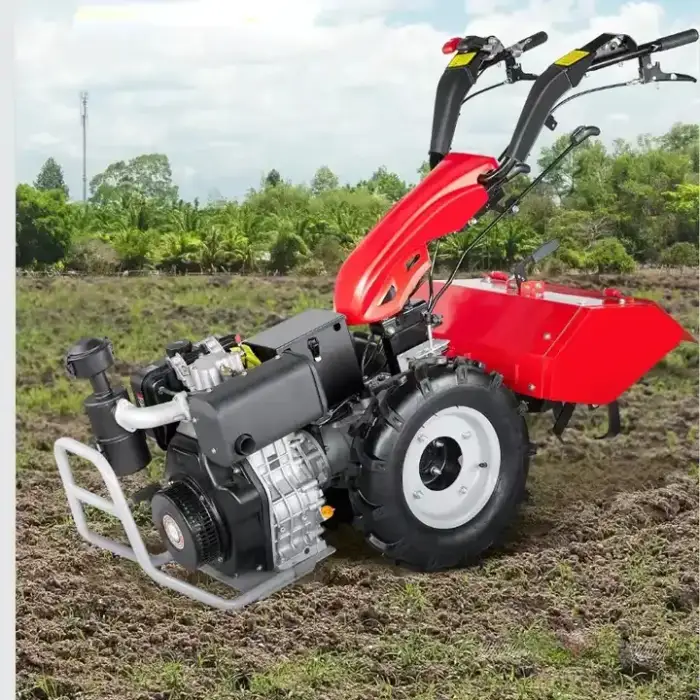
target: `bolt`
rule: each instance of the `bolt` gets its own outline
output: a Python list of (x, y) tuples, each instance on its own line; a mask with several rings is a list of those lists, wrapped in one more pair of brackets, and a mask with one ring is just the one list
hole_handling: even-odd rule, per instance
[(286, 532), (284, 531), (286, 531), (284, 526), (281, 526), (280, 529), (280, 533), (282, 534)]
[(478, 465), (478, 467), (483, 469), (488, 467), (488, 463), (486, 462), (480, 462)]
[(440, 439), (439, 439), (435, 441), (435, 446), (438, 447), (442, 447), (444, 444), (444, 442)]
[(534, 391), (536, 387), (535, 386), (534, 384), (528, 384), (528, 390), (530, 391)]
[(425, 442), (426, 438), (426, 436), (422, 434), (420, 434), (419, 436), (418, 434), (417, 440), (420, 444), (421, 443)]
[(217, 450), (214, 448), (212, 448), (211, 451), (212, 454), (216, 454)]
[(459, 493), (462, 495), (466, 494), (468, 489), (467, 488), (466, 486), (462, 486), (459, 490)]
[(198, 420), (196, 417), (192, 419), (193, 424), (195, 424), (199, 421)]
[(258, 565), (255, 570), (259, 572), (262, 571), (262, 565)]
[(465, 440), (470, 439), (471, 435), (471, 432), (467, 431), (463, 433), (462, 433), (461, 437)]
[(419, 499), (422, 498), (423, 492), (420, 490), (416, 490), (418, 491), (414, 491), (413, 496), (415, 499)]
[(436, 466), (433, 466), (430, 471), (433, 476), (438, 476), (442, 473), (440, 468)]
[(543, 336), (544, 340), (551, 340), (551, 335), (549, 332), (545, 332)]

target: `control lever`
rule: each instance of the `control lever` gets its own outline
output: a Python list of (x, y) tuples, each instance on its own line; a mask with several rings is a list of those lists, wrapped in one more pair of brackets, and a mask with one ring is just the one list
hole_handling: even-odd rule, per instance
[(508, 182), (520, 175), (525, 175), (529, 174), (531, 170), (530, 166), (522, 162), (517, 162), (512, 168), (504, 182)]
[(578, 146), (580, 145), (589, 138), (593, 136), (599, 136), (601, 132), (597, 126), (589, 125), (591, 126), (580, 126), (572, 132), (570, 139), (572, 146)]
[(671, 81), (684, 82), (698, 82), (693, 76), (680, 73), (667, 73), (662, 70), (658, 61), (652, 64), (651, 57), (648, 55), (639, 59), (639, 81), (643, 84)]
[(527, 268), (531, 265), (533, 265), (555, 252), (559, 247), (559, 242), (556, 238), (545, 243), (528, 256), (515, 265), (513, 270), (512, 277), (515, 281), (519, 292), (522, 284), (526, 279)]
[(538, 75), (531, 73), (527, 73), (523, 71), (521, 65), (515, 61), (514, 57), (510, 56), (505, 60), (506, 70), (506, 83), (511, 84), (522, 80), (529, 81), (533, 81), (537, 79)]

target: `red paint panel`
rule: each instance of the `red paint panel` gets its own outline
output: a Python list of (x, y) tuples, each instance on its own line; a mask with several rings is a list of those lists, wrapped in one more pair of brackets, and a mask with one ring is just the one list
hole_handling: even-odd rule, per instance
[[(519, 295), (500, 280), (458, 280), (443, 296), (435, 310), (443, 316), (443, 324), (435, 329), (435, 337), (450, 339), (450, 355), (459, 355), (484, 362), (489, 370), (496, 370), (504, 376), (504, 382), (516, 392), (549, 400), (588, 404), (607, 404), (619, 397), (681, 342), (695, 339), (658, 305), (648, 300), (610, 297), (606, 293), (545, 284), (545, 291), (540, 298)], [(427, 285), (416, 293), (419, 298), (427, 298)], [(443, 285), (435, 282), (436, 291)]]
[[(492, 158), (478, 155), (451, 153), (420, 183), (391, 209), (365, 237), (345, 261), (337, 277), (334, 296), (334, 309), (345, 316), (350, 326), (380, 321), (399, 313), (431, 265), (426, 246), (431, 241), (458, 230), (487, 203), (487, 190), (477, 182), (478, 175), (496, 168), (497, 162)], [(391, 299), (384, 301), (392, 288), (394, 293)]]

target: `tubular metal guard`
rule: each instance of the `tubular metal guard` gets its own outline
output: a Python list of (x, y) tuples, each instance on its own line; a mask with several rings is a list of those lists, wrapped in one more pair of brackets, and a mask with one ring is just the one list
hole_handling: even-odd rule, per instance
[[(327, 547), (317, 555), (287, 570), (276, 572), (247, 572), (236, 577), (225, 576), (208, 565), (199, 570), (240, 593), (236, 598), (224, 598), (168, 574), (161, 568), (174, 561), (169, 552), (151, 555), (147, 550), (118, 479), (106, 458), (97, 450), (71, 438), (63, 437), (54, 442), (54, 455), (66, 495), (77, 530), (88, 543), (137, 563), (150, 578), (164, 586), (206, 605), (226, 611), (235, 611), (269, 596), (312, 572), (317, 564), (335, 551), (333, 547)], [(88, 461), (98, 470), (112, 500), (106, 499), (79, 486), (75, 482), (69, 461), (69, 453)], [(89, 505), (118, 519), (121, 523), (130, 545), (123, 544), (98, 534), (89, 528), (82, 505)]]

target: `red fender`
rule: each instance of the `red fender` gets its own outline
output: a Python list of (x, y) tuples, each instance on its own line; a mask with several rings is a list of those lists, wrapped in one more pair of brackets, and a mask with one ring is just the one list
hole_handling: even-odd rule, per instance
[[(456, 280), (439, 301), (435, 310), (444, 320), (434, 331), (434, 337), (450, 340), (448, 355), (461, 356), (483, 362), (488, 371), (496, 371), (503, 375), (504, 384), (518, 393), (552, 401), (599, 405), (612, 402), (639, 380), (681, 342), (696, 342), (695, 338), (654, 301), (625, 296), (613, 288), (602, 291), (577, 289), (541, 281), (524, 283), (520, 293), (507, 283), (507, 275), (493, 273), (482, 278)], [(425, 283), (417, 292), (417, 298), (428, 298), (428, 289)], [(435, 291), (441, 289), (445, 282), (435, 281)]]
[(337, 277), (334, 296), (334, 309), (345, 316), (349, 325), (357, 325), (382, 321), (399, 313), (431, 265), (427, 245), (431, 241), (456, 231), (481, 210), (488, 200), (487, 190), (477, 181), (478, 176), (497, 167), (497, 161), (491, 157), (450, 152), (424, 180), (393, 206), (352, 252), (341, 268)]

